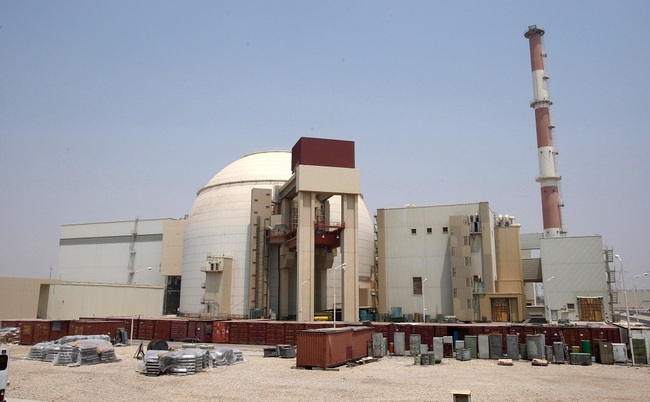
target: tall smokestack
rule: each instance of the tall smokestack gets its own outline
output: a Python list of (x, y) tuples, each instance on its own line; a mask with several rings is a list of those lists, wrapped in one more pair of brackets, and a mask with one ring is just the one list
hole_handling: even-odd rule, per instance
[(542, 44), (543, 28), (533, 25), (528, 27), (524, 35), (529, 40), (534, 98), (530, 105), (535, 111), (536, 128), (540, 176), (535, 180), (540, 183), (541, 189), (542, 210), (544, 230), (544, 237), (559, 237), (565, 234), (562, 224), (561, 211), (562, 204), (559, 193), (559, 182), (561, 178), (556, 171), (556, 152), (553, 141), (553, 131), (554, 127), (550, 121), (550, 107), (552, 103), (549, 97), (547, 82), (549, 78), (544, 69), (544, 60), (546, 56)]

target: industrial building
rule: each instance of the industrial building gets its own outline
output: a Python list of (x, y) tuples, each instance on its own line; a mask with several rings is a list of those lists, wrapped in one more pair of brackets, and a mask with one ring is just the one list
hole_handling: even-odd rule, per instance
[[(466, 322), (519, 322), (527, 319), (600, 321), (612, 320), (615, 301), (612, 250), (604, 249), (601, 236), (568, 237), (562, 223), (562, 206), (552, 124), (542, 41), (544, 29), (532, 25), (523, 35), (529, 40), (534, 99), (529, 103), (535, 112), (543, 233), (523, 234), (512, 216), (495, 215), (487, 202), (450, 205), (378, 209), (375, 227), (362, 198), (360, 170), (355, 166), (355, 142), (303, 137), (290, 150), (250, 153), (226, 166), (200, 189), (188, 214), (182, 219), (135, 219), (130, 221), (64, 225), (61, 232), (59, 262), (52, 280), (16, 282), (3, 279), (0, 289), (26, 289), (21, 295), (35, 299), (28, 316), (63, 318), (98, 315), (139, 316), (177, 315), (196, 318), (244, 318), (273, 317), (284, 320), (309, 321), (319, 319), (356, 321), (367, 311), (397, 319), (429, 321), (451, 318)], [(25, 312), (2, 307), (1, 317)], [(543, 284), (544, 304), (539, 307), (537, 291)]]
[[(248, 154), (224, 168), (199, 190), (189, 214), (181, 219), (159, 219), (65, 225), (61, 229), (59, 260), (54, 280), (38, 287), (38, 317), (66, 319), (93, 316), (158, 316), (169, 313), (192, 318), (242, 318), (270, 316), (285, 320), (335, 319), (357, 321), (364, 310), (414, 321), (438, 321), (451, 317), (462, 322), (519, 322), (540, 316), (529, 284), (543, 283), (546, 309), (541, 308), (541, 318), (548, 314), (548, 320), (611, 321), (611, 291), (605, 278), (608, 268), (600, 236), (574, 237), (561, 236), (545, 237), (543, 233), (522, 234), (513, 216), (494, 214), (487, 202), (450, 205), (378, 209), (375, 231), (360, 193), (359, 174), (356, 168), (301, 164), (309, 161), (309, 147), (354, 146), (351, 142), (302, 138), (292, 152), (274, 151)], [(350, 241), (353, 252), (344, 252), (346, 235)], [(350, 160), (333, 164), (354, 166)]]
[(25, 303), (11, 303), (3, 313), (5, 317), (28, 317), (69, 319), (98, 316), (159, 316), (167, 312), (162, 306), (178, 304), (179, 288), (174, 286), (176, 276), (180, 278), (180, 263), (182, 259), (182, 244), (185, 221), (170, 219), (136, 219), (128, 221), (62, 225), (59, 243), (59, 257), (57, 267), (51, 280), (44, 280), (13, 278), (3, 278), (3, 294), (13, 300), (25, 299)]
[(465, 204), (422, 207), (410, 206), (392, 209), (380, 209), (377, 214), (378, 234), (380, 311), (400, 316), (404, 313), (410, 315), (417, 321), (439, 320), (451, 316), (460, 321), (470, 322), (474, 321), (517, 322), (525, 320), (525, 299), (519, 243), (519, 225), (514, 223), (514, 217), (495, 217), (487, 202)]

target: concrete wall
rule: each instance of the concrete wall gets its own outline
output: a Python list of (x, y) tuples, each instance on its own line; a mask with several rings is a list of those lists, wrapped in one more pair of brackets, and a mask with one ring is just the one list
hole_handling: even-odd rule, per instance
[[(57, 267), (54, 278), (65, 281), (113, 283), (129, 283), (132, 279), (136, 283), (152, 285), (164, 285), (165, 281), (160, 272), (163, 238), (163, 224), (170, 219), (154, 219), (152, 220), (138, 220), (114, 222), (67, 225), (62, 226)], [(152, 266), (152, 270), (139, 272), (134, 275), (129, 273), (142, 270)]]
[[(603, 297), (603, 320), (611, 320), (609, 309), (609, 298), (606, 283), (606, 269), (603, 254), (602, 236), (586, 236), (584, 237), (567, 237), (545, 238), (541, 239), (541, 253), (545, 301), (550, 310), (556, 310), (560, 319), (578, 320), (578, 297)], [(572, 303), (575, 309), (569, 308)]]
[(47, 289), (52, 283), (59, 283), (57, 281), (29, 278), (0, 278), (0, 319), (28, 319), (45, 318), (46, 312), (40, 302), (43, 289)]
[(182, 270), (183, 243), (186, 224), (187, 224), (187, 220), (167, 220), (163, 222), (163, 236), (162, 251), (160, 269), (160, 274), (167, 276), (181, 276)]
[(130, 316), (153, 317), (160, 317), (162, 313), (164, 286), (155, 286), (137, 285), (133, 286), (114, 284), (86, 283), (59, 283), (50, 285), (47, 312), (47, 318), (64, 320), (82, 317)]
[(449, 246), (449, 217), (456, 215), (474, 215), (479, 209), (479, 203), (441, 206), (411, 207), (388, 209), (379, 209), (377, 214), (379, 253), (379, 313), (390, 313), (390, 307), (402, 307), (403, 314), (422, 313), (422, 295), (413, 295), (413, 277), (428, 278), (423, 287), (427, 313), (433, 318), (438, 314), (453, 315), (451, 261)]

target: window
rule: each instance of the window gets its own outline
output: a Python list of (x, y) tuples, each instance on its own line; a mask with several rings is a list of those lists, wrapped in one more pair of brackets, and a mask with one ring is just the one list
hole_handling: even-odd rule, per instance
[(454, 267), (452, 267), (452, 277), (456, 277), (456, 268)]
[[(455, 236), (455, 232), (454, 228), (451, 228), (450, 233), (451, 236)], [(443, 228), (443, 232), (444, 230), (446, 228)]]
[(575, 304), (573, 303), (567, 303), (567, 309), (570, 310), (575, 310)]
[(448, 232), (448, 227), (442, 227), (442, 232), (443, 234), (447, 234)]
[(453, 288), (453, 297), (456, 298), (457, 298), (458, 295), (457, 288)]
[(466, 257), (468, 256), (464, 257), (465, 266), (469, 267), (470, 265), (471, 267), (471, 257)]
[(466, 281), (466, 287), (471, 287), (471, 279), (467, 277), (466, 279), (465, 277)]
[(413, 277), (413, 294), (416, 295), (421, 295), (422, 293), (422, 277)]
[(432, 234), (432, 228), (427, 228), (426, 231), (427, 229), (427, 234), (430, 235)]
[(413, 228), (411, 230), (411, 234), (414, 235), (417, 233), (417, 229)]
[(451, 248), (451, 256), (455, 256), (456, 254), (456, 248), (457, 247), (453, 246)]
[(469, 238), (468, 236), (464, 236), (464, 244), (465, 246), (469, 246)]
[(466, 302), (467, 309), (471, 309), (472, 307), (472, 303), (471, 299), (467, 299)]

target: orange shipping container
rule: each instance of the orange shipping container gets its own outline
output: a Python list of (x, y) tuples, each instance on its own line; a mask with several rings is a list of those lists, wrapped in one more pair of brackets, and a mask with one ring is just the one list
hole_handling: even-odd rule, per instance
[(325, 368), (334, 367), (345, 363), (345, 362), (357, 360), (368, 355), (368, 343), (371, 341), (374, 331), (373, 327), (357, 326), (352, 327), (317, 329), (298, 331), (296, 335), (297, 337), (296, 364), (299, 367), (314, 367)]

